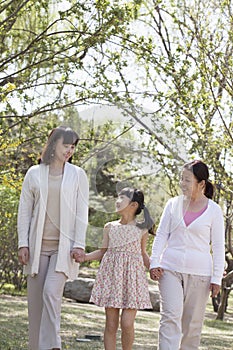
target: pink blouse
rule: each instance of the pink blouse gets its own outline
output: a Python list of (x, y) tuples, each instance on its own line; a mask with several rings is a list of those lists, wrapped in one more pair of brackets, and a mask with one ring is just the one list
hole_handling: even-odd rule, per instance
[(184, 214), (184, 221), (186, 225), (187, 226), (188, 226), (196, 219), (203, 214), (206, 209), (207, 209), (208, 205), (208, 203), (206, 206), (199, 211), (197, 212), (190, 211), (186, 211)]

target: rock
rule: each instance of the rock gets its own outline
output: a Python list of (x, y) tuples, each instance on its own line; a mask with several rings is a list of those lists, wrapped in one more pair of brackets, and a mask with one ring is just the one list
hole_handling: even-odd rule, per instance
[[(73, 281), (68, 281), (66, 282), (63, 294), (64, 297), (75, 300), (78, 302), (89, 303), (90, 298), (95, 279), (91, 278), (78, 277), (78, 279)], [(159, 294), (159, 292), (157, 286), (152, 286), (154, 287), (149, 287), (150, 298), (152, 303), (153, 311), (160, 311)]]
[(81, 302), (88, 303), (90, 298), (91, 293), (94, 283), (95, 279), (79, 277), (77, 280), (72, 281), (68, 281), (66, 282), (63, 294), (64, 297), (72, 299), (78, 301), (76, 302)]
[(153, 309), (153, 311), (159, 312), (160, 310), (160, 298), (158, 289), (152, 288), (154, 289), (150, 288), (149, 289), (150, 298)]

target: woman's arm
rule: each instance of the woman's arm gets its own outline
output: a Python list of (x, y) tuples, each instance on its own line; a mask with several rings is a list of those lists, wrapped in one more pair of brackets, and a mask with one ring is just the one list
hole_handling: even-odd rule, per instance
[(77, 195), (76, 210), (76, 214), (75, 229), (76, 231), (75, 236), (75, 240), (73, 246), (74, 249), (77, 248), (85, 249), (86, 232), (88, 223), (88, 213), (89, 191), (89, 185), (87, 176), (85, 172), (82, 168), (78, 168), (79, 183), (79, 187)]
[[(31, 180), (31, 169), (29, 169), (25, 176), (22, 187), (19, 204), (18, 211), (17, 221), (18, 241), (18, 248), (27, 248), (29, 245), (29, 233), (31, 222), (34, 204), (34, 195), (32, 192), (30, 184)], [(20, 261), (21, 259), (21, 252), (25, 257), (25, 251), (27, 250), (24, 250), (24, 255), (21, 250), (20, 254)], [(24, 262), (29, 259), (24, 260)], [(23, 259), (22, 261), (19, 262), (23, 262)]]
[(169, 200), (166, 205), (162, 214), (158, 228), (156, 232), (156, 236), (155, 236), (152, 248), (152, 254), (150, 260), (150, 269), (156, 268), (159, 267), (159, 263), (161, 255), (167, 243), (170, 234), (171, 220), (172, 220), (171, 215), (171, 210), (172, 202)]
[(224, 270), (225, 258), (225, 242), (224, 221), (223, 214), (221, 209), (218, 205), (214, 211), (213, 209), (213, 216), (211, 230), (211, 240), (213, 259), (213, 274), (211, 279), (211, 283), (215, 285), (215, 284), (220, 286), (223, 275)]

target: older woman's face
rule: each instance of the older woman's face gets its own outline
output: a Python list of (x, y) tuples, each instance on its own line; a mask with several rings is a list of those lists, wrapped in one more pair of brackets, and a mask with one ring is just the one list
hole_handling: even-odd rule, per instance
[(191, 197), (199, 193), (203, 188), (203, 184), (198, 182), (196, 178), (191, 171), (187, 170), (188, 169), (183, 169), (180, 181), (180, 186), (183, 193), (185, 195), (188, 197)]

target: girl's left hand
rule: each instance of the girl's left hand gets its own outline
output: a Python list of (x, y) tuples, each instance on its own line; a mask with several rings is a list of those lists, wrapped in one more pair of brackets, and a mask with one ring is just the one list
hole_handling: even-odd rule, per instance
[(213, 298), (217, 296), (220, 291), (221, 287), (222, 286), (212, 283), (211, 282), (210, 287), (211, 295), (209, 295)]
[(159, 278), (163, 275), (163, 269), (159, 267), (155, 268), (152, 268), (150, 271), (150, 275), (151, 279), (156, 281), (160, 279)]

